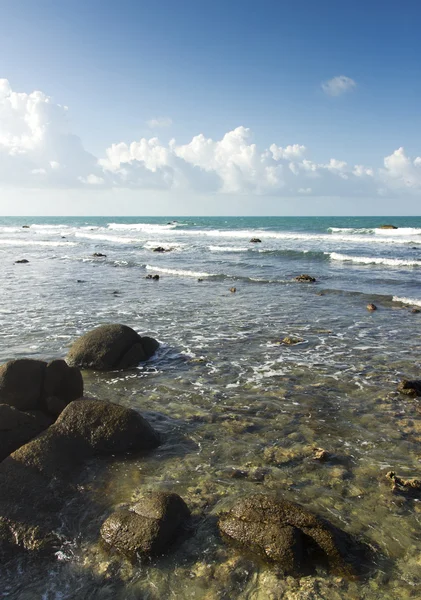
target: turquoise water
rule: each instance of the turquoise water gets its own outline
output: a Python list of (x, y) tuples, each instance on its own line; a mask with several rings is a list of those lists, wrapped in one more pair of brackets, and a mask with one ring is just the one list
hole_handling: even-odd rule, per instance
[[(128, 373), (84, 374), (86, 393), (140, 409), (163, 434), (165, 442), (160, 450), (144, 460), (118, 461), (89, 482), (87, 494), (97, 501), (63, 516), (63, 547), (52, 564), (12, 563), (3, 576), (4, 597), (57, 599), (82, 598), (226, 598), (259, 600), (265, 598), (368, 598), (401, 599), (420, 596), (420, 502), (406, 502), (392, 494), (384, 473), (392, 469), (407, 477), (420, 476), (421, 422), (418, 401), (400, 396), (395, 389), (401, 377), (420, 378), (420, 313), (412, 311), (421, 305), (421, 217), (203, 218), (32, 217), (0, 219), (0, 256), (2, 267), (0, 322), (2, 329), (1, 361), (21, 356), (47, 359), (65, 356), (70, 343), (79, 335), (101, 323), (120, 322), (160, 339), (161, 349), (151, 361)], [(224, 546), (212, 526), (214, 516), (237, 497), (253, 491), (277, 491), (319, 513), (377, 547), (372, 577), (362, 582), (342, 582), (322, 572), (312, 578), (286, 579)], [(185, 498), (195, 515), (195, 533), (170, 556), (148, 565), (130, 565), (108, 554), (97, 544), (100, 523), (118, 503), (130, 501), (143, 489), (173, 489)], [(337, 458), (323, 465), (311, 459), (314, 446), (326, 448)], [(304, 272), (316, 277), (316, 284), (298, 284), (294, 278)], [(302, 340), (291, 347), (279, 342), (288, 335)], [(146, 274), (160, 274), (158, 283), (145, 279)], [(374, 301), (378, 310), (370, 314), (365, 306)], [(391, 222), (397, 230), (381, 230), (379, 226)], [(152, 252), (157, 245), (170, 251), (163, 253)], [(29, 264), (14, 264), (25, 257)], [(107, 256), (94, 259), (94, 251)], [(250, 244), (252, 236), (262, 241)]]

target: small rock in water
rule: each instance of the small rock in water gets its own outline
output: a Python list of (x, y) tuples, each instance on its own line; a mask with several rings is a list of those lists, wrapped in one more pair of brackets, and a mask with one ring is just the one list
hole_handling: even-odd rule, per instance
[(261, 243), (261, 240), (258, 238), (251, 238), (250, 241), (250, 243)]
[(403, 379), (398, 385), (398, 391), (404, 394), (411, 396), (421, 396), (421, 380), (409, 380)]
[(314, 452), (313, 459), (322, 462), (329, 460), (330, 456), (329, 452), (322, 448), (314, 448), (313, 450)]
[(199, 282), (203, 282), (203, 279), (202, 278), (198, 278), (197, 282), (198, 281)]
[(236, 287), (232, 287), (231, 289), (230, 287), (230, 291), (231, 293), (235, 293), (236, 291)]
[(24, 264), (29, 263), (29, 260), (25, 259), (21, 259), (16, 261), (15, 260), (15, 264)]
[(316, 282), (316, 278), (313, 277), (307, 274), (302, 274), (300, 275), (295, 277), (295, 280), (299, 282), (304, 282), (311, 283)]
[(421, 309), (417, 308), (413, 308), (411, 311), (411, 313), (416, 314), (420, 313), (421, 311)]
[(78, 283), (84, 283), (87, 281), (78, 279), (77, 282)]
[(399, 477), (395, 472), (391, 471), (386, 474), (386, 476), (393, 481), (392, 492), (401, 494), (413, 497), (421, 497), (421, 480), (413, 478), (405, 480)]
[(293, 345), (298, 344), (304, 341), (302, 338), (288, 336), (282, 339), (282, 343), (288, 345)]
[(23, 225), (22, 228), (27, 229), (31, 228), (30, 227), (29, 225)]
[(385, 225), (380, 225), (379, 229), (398, 229), (398, 227), (390, 224), (383, 224)]
[(166, 252), (170, 252), (170, 249), (159, 246), (155, 248), (154, 247), (153, 252), (162, 253)]
[(96, 257), (106, 257), (106, 255), (99, 252), (96, 252), (91, 256)]
[(377, 310), (377, 306), (375, 304), (371, 303), (369, 303), (366, 308), (367, 308), (368, 311), (372, 312), (376, 310)]
[(156, 281), (160, 279), (160, 276), (157, 274), (153, 275), (150, 274), (146, 275), (145, 279), (151, 280), (155, 280)]
[(175, 493), (165, 492), (149, 492), (132, 507), (118, 510), (109, 517), (103, 524), (101, 528), (101, 535), (103, 539), (109, 546), (130, 557), (146, 557), (164, 554), (185, 527), (190, 517), (190, 511), (182, 498)]

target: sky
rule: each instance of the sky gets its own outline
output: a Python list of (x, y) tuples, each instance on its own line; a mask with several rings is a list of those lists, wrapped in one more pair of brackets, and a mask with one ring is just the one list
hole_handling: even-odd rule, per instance
[(162, 0), (112, 1), (2, 0), (0, 34), (0, 214), (11, 215), (419, 215), (421, 203), (421, 78), (420, 43), (421, 5), (417, 0), (339, 2), (335, 0), (258, 0)]

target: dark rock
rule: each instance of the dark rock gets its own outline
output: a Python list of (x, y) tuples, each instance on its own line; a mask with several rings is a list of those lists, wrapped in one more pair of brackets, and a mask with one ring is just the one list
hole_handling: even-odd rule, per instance
[(313, 277), (307, 274), (302, 274), (300, 275), (295, 277), (295, 280), (299, 282), (313, 283), (317, 280)]
[(15, 260), (15, 264), (24, 264), (29, 263), (29, 260), (25, 259), (21, 259), (16, 261)]
[(283, 338), (281, 342), (282, 343), (286, 345), (293, 345), (301, 343), (304, 341), (302, 338), (295, 337), (291, 336), (286, 336), (288, 337)]
[(409, 380), (403, 379), (398, 385), (398, 391), (404, 394), (411, 396), (421, 396), (421, 380)]
[(77, 283), (84, 283), (87, 281), (83, 280), (79, 280), (78, 278)]
[(48, 411), (57, 417), (63, 409), (72, 401), (83, 397), (83, 379), (79, 369), (75, 367), (69, 367), (64, 360), (53, 360), (46, 367), (43, 388), (43, 398)]
[(44, 423), (33, 415), (21, 411), (13, 407), (6, 404), (0, 404), (0, 462), (20, 447), (39, 434), (50, 424), (48, 417)]
[(229, 291), (232, 293), (235, 293), (236, 291), (236, 287), (231, 287)]
[(141, 341), (145, 354), (147, 359), (151, 358), (159, 348), (159, 342), (153, 338), (148, 336), (142, 336)]
[(258, 238), (251, 238), (250, 241), (250, 243), (261, 243), (261, 240)]
[(369, 303), (366, 308), (367, 308), (368, 311), (373, 312), (376, 310), (377, 310), (377, 306), (375, 304), (371, 303)]
[(115, 404), (94, 400), (83, 399), (69, 404), (54, 424), (36, 438), (14, 452), (0, 464), (0, 555), (7, 556), (11, 543), (27, 550), (53, 551), (58, 542), (53, 532), (60, 526), (60, 508), (77, 492), (72, 482), (77, 471), (86, 460), (96, 456), (105, 456), (153, 449), (159, 445), (159, 437), (146, 420), (137, 412)]
[(385, 225), (381, 225), (380, 224), (379, 229), (398, 229), (398, 227), (390, 224), (383, 224)]
[(326, 565), (330, 571), (338, 575), (351, 575), (355, 572), (351, 561), (363, 550), (355, 544), (350, 536), (298, 504), (266, 495), (254, 495), (238, 501), (231, 510), (219, 516), (218, 525), (223, 537), (269, 562), (278, 564), (287, 573), (297, 574), (311, 570), (318, 564)]
[(421, 480), (413, 478), (405, 480), (398, 476), (395, 472), (391, 471), (386, 474), (386, 477), (392, 480), (392, 492), (412, 498), (421, 498)]
[(155, 248), (154, 247), (153, 252), (162, 253), (169, 252), (172, 250), (170, 249), (159, 246)]
[(411, 313), (416, 314), (420, 313), (421, 311), (421, 309), (417, 308), (413, 308), (411, 311)]
[(41, 396), (46, 364), (44, 361), (28, 359), (12, 360), (0, 367), (0, 403), (10, 405), (22, 410), (38, 409)]
[(158, 281), (160, 278), (161, 277), (157, 274), (153, 275), (149, 274), (145, 277), (145, 279)]
[(181, 497), (174, 493), (164, 492), (149, 492), (140, 501), (128, 509), (121, 509), (112, 514), (103, 524), (101, 528), (101, 536), (107, 545), (130, 557), (146, 557), (160, 555), (166, 553), (173, 542), (185, 526), (190, 516), (190, 511)]
[(108, 256), (99, 252), (96, 252), (91, 255), (94, 257), (105, 257)]
[(199, 282), (203, 282), (203, 278), (198, 278), (197, 282), (198, 281)]
[[(150, 338), (146, 338), (143, 346), (143, 338), (132, 329), (123, 325), (113, 324), (111, 325), (103, 325), (85, 334), (73, 343), (67, 357), (67, 362), (72, 366), (102, 370), (109, 370), (123, 368), (129, 368), (137, 366), (141, 360), (146, 360), (152, 355)], [(139, 343), (143, 347), (144, 357), (140, 351)], [(159, 342), (155, 342), (155, 351)]]
[(29, 225), (23, 225), (22, 228), (27, 229), (31, 228), (30, 227)]

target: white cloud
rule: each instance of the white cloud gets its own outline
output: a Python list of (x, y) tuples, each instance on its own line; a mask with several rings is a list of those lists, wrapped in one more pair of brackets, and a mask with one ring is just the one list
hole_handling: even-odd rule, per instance
[(162, 128), (166, 128), (171, 126), (172, 124), (172, 119), (168, 117), (160, 117), (156, 118), (153, 118), (148, 121), (147, 122), (148, 127), (152, 129)]
[(327, 95), (332, 96), (338, 96), (346, 92), (353, 90), (357, 86), (356, 82), (352, 79), (344, 75), (340, 75), (333, 78), (321, 84), (322, 89)]
[(54, 189), (62, 187), (104, 190), (113, 188), (167, 190), (182, 194), (189, 189), (205, 193), (242, 194), (266, 194), (275, 196), (362, 196), (413, 193), (421, 193), (421, 157), (409, 158), (402, 147), (383, 159), (383, 168), (378, 169), (360, 164), (351, 165), (339, 158), (334, 158), (321, 162), (311, 158), (310, 150), (298, 143), (280, 145), (273, 143), (267, 147), (258, 148), (248, 127), (240, 126), (226, 133), (219, 139), (213, 139), (201, 133), (182, 145), (173, 139), (163, 144), (158, 137), (144, 138), (137, 141), (115, 143), (105, 150), (102, 158), (97, 158), (85, 150), (80, 139), (69, 131), (66, 107), (55, 103), (50, 97), (38, 91), (29, 94), (13, 92), (7, 80), (0, 80), (0, 186)]

